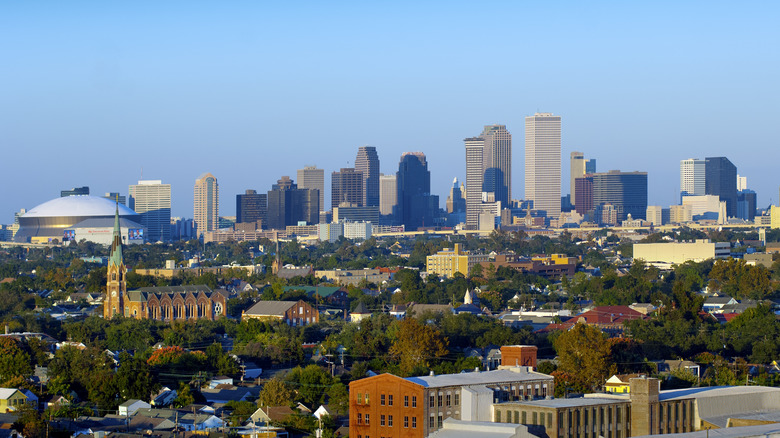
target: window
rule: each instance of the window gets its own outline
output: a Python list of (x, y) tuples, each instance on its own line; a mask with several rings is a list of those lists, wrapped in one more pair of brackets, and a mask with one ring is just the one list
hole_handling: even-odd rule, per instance
[(412, 407), (415, 408), (417, 407), (417, 398), (416, 396), (412, 396)]
[(429, 428), (433, 428), (435, 425), (435, 418), (433, 414), (431, 414), (429, 418)]
[(435, 407), (435, 397), (434, 395), (430, 395), (429, 400), (429, 407)]
[(368, 425), (369, 425), (369, 415), (367, 412), (365, 415), (365, 424)]
[(454, 405), (457, 406), (459, 405), (459, 393), (455, 393), (454, 396)]
[(417, 426), (417, 421), (416, 417), (412, 417), (412, 428), (416, 428)]
[(361, 393), (357, 393), (357, 404), (362, 404), (363, 402), (363, 394)]
[(438, 406), (443, 406), (443, 396), (440, 392), (438, 395)]
[(409, 398), (408, 396), (404, 396), (404, 407), (408, 407), (409, 405)]
[(393, 395), (391, 394), (389, 395), (388, 396), (388, 406), (393, 406)]
[(380, 405), (383, 406), (385, 405), (385, 394), (381, 394), (380, 397)]
[(446, 396), (446, 406), (451, 406), (451, 396), (452, 395), (448, 394)]
[(404, 416), (404, 428), (408, 428), (409, 426), (409, 418), (408, 416)]
[(362, 424), (362, 415), (363, 414), (359, 413), (357, 415), (357, 424), (360, 425)]
[(383, 414), (381, 415), (380, 416), (380, 426), (385, 426), (385, 415)]
[(393, 427), (393, 417), (394, 416), (390, 415), (388, 417), (388, 427)]
[(440, 414), (438, 415), (437, 428), (441, 428), (443, 425), (443, 418), (442, 414)]
[(365, 396), (365, 404), (369, 404), (369, 393), (366, 393)]

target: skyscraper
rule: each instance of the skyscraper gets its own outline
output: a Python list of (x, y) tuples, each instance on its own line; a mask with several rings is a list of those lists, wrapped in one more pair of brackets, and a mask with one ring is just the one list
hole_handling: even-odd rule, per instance
[(118, 201), (119, 204), (126, 205), (126, 197), (117, 192), (109, 192), (104, 194), (103, 198), (109, 199), (111, 200)]
[(352, 168), (342, 168), (340, 171), (332, 173), (332, 188), (331, 192), (332, 198), (332, 208), (338, 207), (343, 204), (347, 204), (353, 206), (364, 206), (364, 177), (362, 172)]
[(526, 146), (525, 155), (525, 199), (533, 202), (533, 209), (545, 211), (548, 218), (559, 218), (561, 206), (561, 118), (550, 113), (537, 113), (533, 116), (529, 116), (525, 118), (526, 132), (525, 142)]
[(483, 150), (484, 140), (480, 137), (464, 138), (466, 153), (466, 224), (468, 229), (478, 229), (480, 208), (482, 198), (483, 174)]
[(362, 172), (363, 176), (363, 205), (368, 206), (379, 206), (380, 198), (379, 176), (380, 174), (380, 163), (377, 152), (375, 147), (371, 146), (363, 146), (359, 148), (355, 161), (355, 170)]
[(73, 188), (69, 190), (65, 190), (61, 191), (61, 197), (64, 197), (78, 195), (88, 195), (90, 194), (90, 190), (88, 186), (82, 186), (84, 187)]
[(587, 174), (596, 172), (596, 159), (585, 160), (583, 152), (572, 152), (570, 156), (570, 203), (576, 207), (576, 188), (575, 183), (577, 178), (580, 178)]
[(705, 181), (705, 195), (718, 195), (721, 201), (726, 201), (726, 208), (728, 217), (733, 217), (737, 216), (737, 169), (735, 165), (731, 163), (729, 159), (725, 157), (705, 157), (706, 164)]
[(589, 175), (593, 180), (593, 204), (595, 208), (610, 204), (616, 213), (616, 218), (618, 222), (625, 220), (630, 213), (633, 219), (645, 219), (647, 208), (647, 199), (648, 195), (647, 172), (624, 172), (613, 170), (608, 172)]
[(466, 205), (465, 200), (462, 195), (461, 189), (457, 178), (454, 178), (450, 193), (446, 201), (446, 209), (447, 213), (461, 213), (465, 211)]
[(325, 193), (324, 170), (320, 169), (315, 166), (306, 166), (302, 169), (297, 170), (297, 180), (299, 189), (315, 189), (319, 191), (319, 207), (321, 210), (325, 210)]
[(494, 194), (495, 201), (500, 201), (503, 208), (508, 208), (511, 197), (511, 135), (506, 129), (505, 125), (486, 125), (480, 136), (483, 140), (483, 174), (482, 191)]
[(268, 228), (284, 230), (287, 225), (297, 225), (300, 221), (311, 225), (319, 222), (319, 194), (317, 189), (299, 189), (295, 183), (288, 176), (284, 176), (272, 186), (272, 190), (267, 192), (267, 210)]
[(680, 165), (680, 191), (681, 197), (686, 196), (699, 196), (705, 194), (706, 168), (706, 161), (697, 159), (689, 158), (691, 159), (681, 160)]
[(247, 223), (256, 222), (260, 220), (263, 226), (266, 226), (267, 200), (267, 194), (259, 194), (254, 190), (247, 189), (244, 194), (236, 195), (236, 223)]
[(397, 205), (397, 185), (396, 174), (386, 175), (382, 174), (380, 177), (380, 214), (384, 216), (392, 216), (394, 207)]
[(438, 211), (438, 196), (430, 195), (430, 171), (428, 171), (426, 157), (422, 152), (404, 152), (401, 157), (397, 174), (397, 193), (398, 197), (397, 214), (401, 224), (405, 225), (407, 231), (413, 231), (421, 227), (429, 227), (434, 226)]
[(213, 231), (217, 231), (219, 214), (218, 208), (219, 202), (219, 193), (217, 180), (211, 173), (204, 173), (196, 180), (194, 188), (194, 221), (197, 228), (197, 232), (199, 236), (206, 232)]
[(141, 214), (141, 224), (146, 227), (147, 237), (147, 241), (153, 242), (160, 241), (169, 241), (171, 237), (171, 184), (163, 184), (161, 180), (140, 180), (137, 185), (129, 185), (129, 202), (128, 206), (137, 213)]

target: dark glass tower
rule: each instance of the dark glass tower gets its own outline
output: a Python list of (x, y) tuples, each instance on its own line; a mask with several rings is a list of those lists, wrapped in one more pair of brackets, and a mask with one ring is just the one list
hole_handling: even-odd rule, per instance
[(319, 189), (298, 189), (296, 184), (287, 176), (283, 176), (277, 183), (272, 186), (272, 190), (267, 193), (267, 209), (268, 229), (283, 229), (289, 225), (296, 225), (301, 221), (311, 225), (319, 222)]
[(720, 201), (726, 201), (727, 216), (732, 217), (737, 217), (737, 204), (738, 200), (737, 185), (737, 170), (736, 166), (732, 164), (728, 158), (724, 157), (707, 157), (705, 167), (705, 194), (719, 196)]
[(396, 214), (397, 220), (406, 227), (406, 231), (413, 231), (421, 227), (432, 227), (438, 214), (438, 196), (430, 195), (430, 173), (427, 168), (426, 156), (420, 152), (406, 152), (401, 157), (397, 174), (397, 192), (398, 200)]
[(607, 204), (612, 205), (617, 214), (617, 221), (620, 222), (626, 219), (629, 213), (635, 219), (646, 219), (646, 214), (648, 193), (647, 178), (647, 172), (622, 172), (613, 170), (605, 173), (596, 173), (591, 175), (593, 180), (593, 208)]
[(332, 173), (332, 188), (331, 192), (332, 198), (332, 207), (338, 207), (344, 204), (352, 206), (364, 206), (364, 176), (362, 172), (352, 168), (342, 168), (340, 171)]
[(261, 220), (264, 225), (266, 221), (267, 203), (267, 194), (257, 194), (255, 190), (246, 190), (245, 194), (240, 194), (236, 196), (236, 223), (249, 223)]

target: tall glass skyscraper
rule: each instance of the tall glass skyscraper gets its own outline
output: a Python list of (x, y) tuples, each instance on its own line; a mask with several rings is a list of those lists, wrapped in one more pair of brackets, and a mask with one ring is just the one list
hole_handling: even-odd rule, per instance
[(141, 224), (145, 226), (147, 234), (146, 240), (150, 242), (163, 241), (169, 241), (171, 237), (171, 184), (162, 184), (162, 180), (140, 180), (137, 185), (129, 185), (129, 199), (128, 206), (137, 213), (141, 214)]
[(377, 152), (375, 147), (371, 146), (363, 146), (359, 148), (355, 161), (355, 169), (363, 173), (363, 205), (368, 206), (379, 206), (380, 200), (380, 187), (379, 183), (380, 169), (380, 163)]
[(525, 122), (526, 133), (525, 142), (525, 199), (533, 202), (533, 209), (545, 211), (548, 218), (558, 218), (561, 211), (561, 117), (548, 113), (536, 113), (535, 115), (526, 117)]
[(397, 174), (397, 189), (398, 203), (396, 207), (398, 220), (404, 225), (407, 231), (414, 231), (421, 227), (429, 227), (434, 226), (438, 211), (438, 196), (430, 195), (430, 172), (427, 168), (426, 156), (421, 152), (405, 152), (401, 157)]
[(213, 231), (217, 231), (219, 214), (218, 208), (219, 202), (219, 191), (216, 177), (209, 173), (204, 173), (196, 180), (194, 188), (194, 221), (199, 235), (205, 232)]
[(727, 213), (728, 217), (736, 217), (738, 196), (737, 189), (737, 168), (727, 157), (706, 157), (705, 188), (705, 194), (719, 196), (720, 200), (726, 202)]

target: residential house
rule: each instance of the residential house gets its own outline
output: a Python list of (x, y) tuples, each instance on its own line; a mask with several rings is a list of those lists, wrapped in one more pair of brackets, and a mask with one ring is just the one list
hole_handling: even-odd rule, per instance
[(0, 412), (4, 413), (16, 411), (21, 407), (26, 405), (38, 409), (38, 398), (33, 393), (26, 389), (8, 388), (0, 388)]
[(133, 415), (139, 409), (147, 409), (152, 408), (150, 404), (140, 400), (134, 399), (130, 399), (119, 405), (118, 410), (118, 414), (125, 417)]

